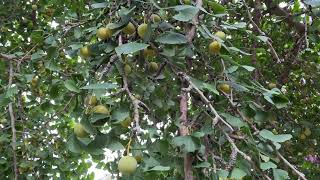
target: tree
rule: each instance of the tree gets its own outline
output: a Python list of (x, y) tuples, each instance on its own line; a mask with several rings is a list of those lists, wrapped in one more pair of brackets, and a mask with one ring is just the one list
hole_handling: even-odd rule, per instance
[[(0, 2), (0, 66), (1, 70), (0, 105), (1, 109), (0, 170), (2, 179), (46, 179), (50, 177), (68, 179), (74, 178), (93, 179), (95, 174), (87, 174), (93, 160), (101, 168), (122, 179), (260, 179), (317, 178), (320, 171), (317, 141), (320, 134), (319, 123), (319, 36), (318, 1), (295, 1), (291, 3), (267, 0), (245, 1), (219, 1), (197, 0), (193, 1), (163, 0), (156, 1), (120, 0), (115, 1), (91, 0), (72, 1), (68, 0), (11, 1), (5, 0)], [(106, 149), (113, 151), (112, 155), (105, 155)]]

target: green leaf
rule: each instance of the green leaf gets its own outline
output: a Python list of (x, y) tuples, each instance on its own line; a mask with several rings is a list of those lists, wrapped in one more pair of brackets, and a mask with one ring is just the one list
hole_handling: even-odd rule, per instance
[(84, 145), (78, 140), (74, 134), (72, 134), (69, 138), (67, 142), (67, 147), (71, 152), (76, 153), (80, 153), (82, 152), (82, 148)]
[(194, 166), (194, 168), (207, 168), (211, 167), (211, 164), (207, 162), (204, 162), (200, 163)]
[(196, 7), (188, 5), (179, 5), (174, 7), (177, 12), (178, 10), (178, 14), (174, 15), (173, 18), (179, 21), (186, 22), (192, 20), (193, 17), (198, 13), (199, 9)]
[(161, 43), (166, 44), (183, 44), (187, 43), (187, 41), (186, 37), (182, 34), (171, 32), (167, 32), (165, 33), (164, 33), (157, 37), (158, 38), (154, 41)]
[(108, 7), (106, 6), (110, 3), (102, 2), (104, 3), (95, 3), (90, 6), (94, 9), (103, 8)]
[(243, 65), (242, 67), (248, 71), (251, 72), (255, 70), (255, 67)]
[(118, 87), (118, 86), (117, 84), (107, 83), (101, 83), (97, 84), (93, 84), (84, 86), (79, 89), (113, 89)]
[(223, 178), (224, 179), (228, 177), (229, 173), (228, 171), (224, 170), (219, 170), (217, 173), (219, 177), (219, 178)]
[(149, 171), (166, 171), (170, 170), (170, 167), (158, 165), (159, 166), (156, 166), (148, 170)]
[(244, 123), (241, 119), (241, 118), (233, 116), (229, 114), (225, 113), (221, 113), (222, 116), (225, 117), (226, 121), (233, 126), (236, 127), (240, 128), (246, 125), (246, 123)]
[(130, 116), (130, 114), (129, 109), (121, 108), (118, 109), (113, 112), (112, 111), (112, 115), (111, 119), (114, 120), (118, 121), (122, 121), (128, 117)]
[(208, 2), (208, 3), (212, 10), (215, 14), (220, 14), (225, 13), (225, 7), (222, 5), (218, 3), (214, 2)]
[(263, 170), (267, 170), (273, 168), (271, 169), (277, 168), (277, 165), (269, 161), (270, 162), (263, 162), (260, 164), (260, 168)]
[(274, 180), (284, 180), (289, 179), (289, 177), (288, 172), (281, 169), (273, 169), (273, 172)]
[(124, 44), (115, 48), (115, 50), (118, 55), (125, 54), (131, 54), (137, 52), (146, 48), (149, 46), (148, 44), (132, 42), (126, 44)]
[(196, 86), (201, 90), (207, 90), (217, 95), (220, 95), (218, 91), (217, 91), (215, 86), (211, 84), (206, 83), (197, 79), (190, 77), (190, 79), (195, 85)]
[(199, 149), (200, 145), (196, 142), (195, 143), (195, 138), (192, 137), (188, 135), (186, 136), (182, 136), (174, 137), (172, 143), (173, 141), (173, 144), (182, 148), (184, 152), (193, 152), (198, 149)]
[(117, 142), (113, 142), (108, 145), (108, 149), (110, 149), (112, 151), (116, 151), (125, 149), (125, 148), (120, 142), (116, 141)]
[(230, 178), (240, 179), (247, 175), (247, 173), (241, 169), (237, 168), (234, 168), (232, 171), (230, 176), (232, 177)]
[(292, 137), (292, 135), (290, 134), (288, 134), (274, 135), (271, 131), (264, 129), (261, 131), (260, 131), (259, 135), (266, 139), (270, 140), (274, 142), (284, 142), (291, 139)]
[(80, 90), (77, 86), (75, 82), (72, 80), (68, 80), (64, 82), (65, 87), (69, 90), (75, 92), (79, 93), (80, 91)]
[(257, 38), (266, 43), (268, 41), (268, 37), (264, 36), (257, 36)]

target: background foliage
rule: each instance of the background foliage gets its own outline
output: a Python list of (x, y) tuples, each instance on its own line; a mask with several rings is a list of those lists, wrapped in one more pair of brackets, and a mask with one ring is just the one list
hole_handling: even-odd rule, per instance
[[(217, 1), (199, 0), (195, 1), (161, 0), (157, 1), (123, 0), (112, 1), (98, 0), (57, 0), (21, 1), (1, 0), (0, 5), (0, 69), (0, 104), (1, 110), (0, 133), (0, 179), (11, 179), (18, 176), (22, 179), (46, 179), (50, 177), (66, 179), (94, 179), (94, 175), (87, 172), (93, 161), (99, 167), (122, 179), (190, 179), (187, 174), (196, 179), (223, 179), (227, 178), (242, 179), (290, 179), (302, 178), (317, 179), (320, 173), (318, 152), (320, 152), (318, 143), (320, 135), (319, 120), (320, 97), (319, 92), (319, 1), (268, 1)], [(141, 156), (142, 160), (136, 172), (130, 176), (118, 175), (117, 162), (127, 151), (128, 145), (131, 156)], [(137, 33), (128, 36), (122, 30), (129, 22), (133, 23), (136, 29), (142, 22), (147, 24), (146, 34), (141, 38)], [(92, 113), (92, 108), (85, 99), (96, 95), (99, 104), (107, 107), (110, 113), (104, 114)], [(95, 34), (100, 27), (107, 27), (113, 30), (112, 37), (104, 41), (98, 39)], [(73, 125), (80, 122), (90, 136), (78, 139), (73, 132)], [(208, 53), (208, 45), (215, 40), (223, 46), (219, 54)], [(86, 45), (91, 53), (90, 58), (79, 57), (79, 49)], [(219, 90), (220, 84), (228, 84), (232, 89), (231, 93)], [(153, 13), (162, 17), (159, 23), (150, 18)], [(226, 40), (214, 34), (218, 31), (226, 32)], [(123, 122), (128, 118), (132, 120), (130, 127), (124, 127)], [(152, 61), (157, 63), (156, 72), (149, 68)], [(104, 153), (107, 148), (115, 153), (109, 156)], [(154, 54), (146, 53), (146, 47), (154, 50)], [(131, 71), (125, 70), (126, 65), (130, 67)], [(269, 87), (274, 82), (275, 87)]]

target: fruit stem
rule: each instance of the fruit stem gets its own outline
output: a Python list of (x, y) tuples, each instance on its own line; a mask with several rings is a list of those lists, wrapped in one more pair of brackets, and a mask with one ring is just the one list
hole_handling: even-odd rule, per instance
[(132, 141), (132, 140), (131, 136), (130, 139), (127, 145), (127, 155), (129, 155), (130, 151), (130, 145)]

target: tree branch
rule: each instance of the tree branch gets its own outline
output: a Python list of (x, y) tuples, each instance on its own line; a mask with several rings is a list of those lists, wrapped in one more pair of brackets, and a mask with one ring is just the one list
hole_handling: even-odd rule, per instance
[(304, 180), (308, 180), (307, 179), (303, 173), (299, 171), (288, 161), (277, 151), (277, 153), (276, 151), (278, 157), (289, 167), (302, 179)]
[[(13, 162), (14, 176), (15, 176), (14, 179), (17, 180), (18, 180), (18, 174), (19, 174), (17, 166), (16, 148), (16, 136), (15, 121), (15, 117), (13, 109), (13, 105), (11, 101), (8, 106), (8, 109), (11, 121), (12, 139), (13, 158)], [(9, 80), (8, 87), (10, 88), (12, 86), (14, 73), (13, 70), (13, 65), (11, 60), (9, 63)]]

